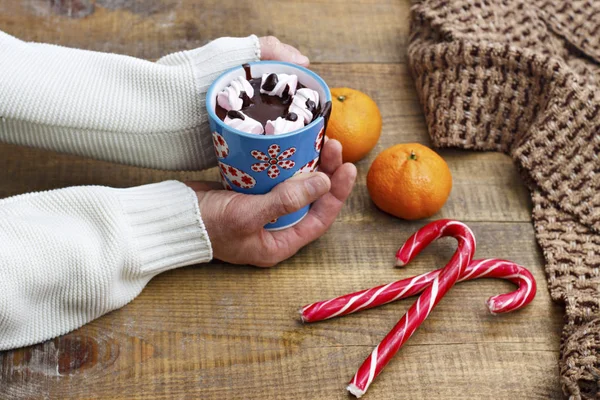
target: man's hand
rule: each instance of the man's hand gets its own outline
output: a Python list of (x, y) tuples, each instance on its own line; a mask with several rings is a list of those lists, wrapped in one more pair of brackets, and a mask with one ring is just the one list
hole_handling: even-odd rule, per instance
[(261, 49), (261, 60), (274, 60), (288, 62), (300, 65), (306, 67), (309, 65), (309, 59), (293, 46), (282, 43), (274, 36), (260, 37), (259, 41)]
[[(301, 248), (324, 234), (334, 221), (344, 202), (352, 190), (357, 174), (355, 166), (350, 163), (342, 163), (341, 143), (334, 140), (328, 140), (322, 150), (320, 172), (301, 174), (278, 185), (269, 193), (264, 195), (248, 195), (222, 190), (214, 190), (214, 183), (188, 182), (188, 186), (195, 190), (197, 194), (202, 218), (206, 227), (213, 249), (214, 257), (224, 261), (236, 264), (248, 264), (265, 267), (273, 266), (295, 254)], [(280, 231), (269, 232), (262, 227), (273, 219), (300, 209), (313, 202), (311, 209), (304, 219), (294, 226)]]

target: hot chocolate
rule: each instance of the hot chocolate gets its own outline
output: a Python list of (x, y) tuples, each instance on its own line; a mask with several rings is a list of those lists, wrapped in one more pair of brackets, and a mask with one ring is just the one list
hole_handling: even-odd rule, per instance
[(248, 133), (274, 135), (291, 132), (299, 129), (308, 124), (320, 116), (324, 117), (327, 124), (331, 109), (331, 102), (327, 102), (322, 108), (319, 99), (319, 93), (307, 87), (298, 81), (298, 77), (292, 74), (276, 73), (264, 74), (260, 77), (252, 77), (250, 65), (244, 64), (245, 76), (237, 77), (224, 89), (217, 96), (216, 115), (228, 125)]

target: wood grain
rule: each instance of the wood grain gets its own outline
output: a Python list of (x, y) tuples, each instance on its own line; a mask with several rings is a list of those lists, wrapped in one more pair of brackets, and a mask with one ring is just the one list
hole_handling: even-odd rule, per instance
[(200, 46), (219, 36), (276, 35), (283, 41), (297, 46), (315, 62), (377, 62), (382, 63), (405, 61), (408, 30), (408, 8), (406, 3), (393, 0), (323, 0), (299, 1), (277, 0), (273, 1), (205, 0), (201, 2), (192, 0), (95, 0), (95, 8), (91, 0), (62, 0), (63, 6), (55, 7), (57, 0), (0, 0), (0, 29), (24, 40), (53, 43), (92, 50), (114, 52), (149, 59), (156, 59), (169, 53)]
[[(332, 87), (349, 86), (369, 93), (380, 106), (384, 122), (382, 137), (375, 150), (359, 164), (358, 184), (330, 232), (273, 270), (214, 263), (170, 271), (155, 278), (134, 302), (62, 337), (35, 346), (0, 353), (0, 399), (142, 399), (349, 399), (343, 388), (363, 360), (411, 304), (410, 299), (323, 323), (301, 325), (296, 310), (304, 304), (421, 273), (444, 265), (456, 246), (450, 238), (435, 243), (403, 270), (392, 268), (395, 249), (424, 222), (407, 222), (394, 219), (376, 209), (369, 199), (364, 178), (376, 153), (398, 142), (429, 143), (421, 111), (405, 60), (410, 0), (383, 0), (239, 1), (229, 0), (0, 0), (0, 29), (21, 38), (155, 59), (167, 53), (197, 46), (222, 35), (272, 34), (303, 49), (315, 63), (313, 67)], [(491, 317), (483, 304), (488, 296), (513, 289), (509, 283), (491, 280), (463, 283), (452, 290), (371, 387), (367, 399), (561, 399), (557, 365), (562, 316), (561, 306), (551, 303), (545, 284), (541, 255), (535, 242), (527, 191), (510, 159), (505, 155), (445, 150), (441, 152), (452, 170), (454, 185), (450, 199), (438, 216), (468, 221), (478, 238), (477, 257), (504, 257), (529, 267), (539, 283), (538, 294), (532, 305), (516, 313)], [(92, 184), (126, 187), (164, 180), (217, 179), (216, 171), (192, 172), (153, 171), (0, 143), (0, 197), (76, 185)]]
[[(416, 226), (387, 218), (374, 224), (338, 223), (326, 236), (277, 268), (264, 270), (218, 263), (172, 271), (155, 278), (133, 303), (61, 338), (32, 348), (5, 353), (1, 358), (3, 384), (0, 395), (32, 398), (218, 398), (223, 399), (346, 398), (343, 386), (370, 352), (412, 302), (404, 301), (330, 321), (308, 325), (298, 323), (297, 308), (303, 304), (423, 272), (444, 264), (455, 248), (452, 239), (435, 243), (403, 271), (391, 267), (394, 251)], [(489, 315), (483, 303), (488, 296), (512, 289), (511, 284), (490, 280), (461, 284), (451, 291), (372, 387), (369, 398), (384, 399), (397, 392), (407, 399), (511, 399), (559, 399), (555, 364), (562, 321), (558, 305), (552, 305), (543, 285), (531, 306), (519, 312), (500, 316)], [(473, 223), (472, 227), (479, 240), (478, 258), (499, 254), (528, 266), (541, 284), (544, 278), (531, 227), (528, 223)]]

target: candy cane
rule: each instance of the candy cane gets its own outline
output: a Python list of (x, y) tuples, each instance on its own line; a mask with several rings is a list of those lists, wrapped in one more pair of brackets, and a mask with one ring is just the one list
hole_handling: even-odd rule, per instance
[[(533, 300), (536, 292), (536, 284), (535, 280), (529, 271), (524, 268), (514, 264), (514, 267), (505, 266), (501, 269), (503, 260), (497, 260), (502, 263), (498, 265), (495, 263), (489, 264), (489, 260), (483, 260), (474, 265), (462, 274), (458, 281), (463, 281), (483, 277), (487, 272), (478, 275), (479, 268), (487, 267), (492, 275), (495, 268), (497, 273), (507, 272), (508, 275), (497, 277), (512, 280), (519, 285), (519, 290), (512, 294), (507, 294), (491, 297), (487, 302), (488, 308), (492, 314), (512, 311), (521, 308)], [(403, 266), (407, 264), (426, 247), (432, 242), (443, 235), (440, 234), (435, 235), (437, 224), (450, 223), (457, 221), (441, 220), (429, 224), (421, 228), (410, 238), (403, 245), (397, 252), (396, 257), (396, 266)], [(519, 293), (522, 293), (523, 298), (519, 298)], [(514, 273), (510, 269), (515, 268)], [(472, 231), (468, 231), (472, 236)], [(496, 277), (491, 275), (488, 277)]]
[[(415, 233), (398, 252), (397, 259), (404, 264), (412, 259), (425, 247), (422, 243), (429, 243), (443, 236), (452, 236), (458, 240), (458, 248), (449, 262), (434, 279), (412, 306), (363, 363), (346, 389), (357, 397), (361, 397), (367, 390), (369, 386), (400, 348), (412, 335), (441, 299), (463, 274), (472, 259), (476, 245), (474, 237), (470, 229), (461, 222), (449, 220), (439, 220), (429, 224)], [(398, 258), (399, 254), (404, 258)]]
[[(440, 274), (441, 268), (434, 271), (388, 284), (342, 296), (332, 299), (318, 302), (304, 306), (301, 310), (301, 317), (303, 322), (315, 322), (349, 314), (372, 308), (398, 300), (410, 297), (423, 291)], [(536, 282), (531, 273), (523, 267), (510, 261), (497, 259), (488, 259), (484, 260), (473, 260), (459, 279), (459, 282), (483, 278), (498, 278), (510, 281), (517, 285), (518, 289), (512, 292), (491, 297), (486, 301), (489, 311), (493, 314), (504, 313), (514, 311), (524, 307), (532, 301), (536, 293)]]

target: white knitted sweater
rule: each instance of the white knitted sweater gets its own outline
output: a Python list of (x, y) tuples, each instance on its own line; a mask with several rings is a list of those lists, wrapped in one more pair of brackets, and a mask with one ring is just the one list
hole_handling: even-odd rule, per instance
[[(169, 269), (209, 261), (212, 257), (211, 245), (201, 218), (195, 193), (181, 182), (171, 181), (127, 189), (90, 186), (27, 194), (0, 200), (0, 350), (29, 345), (61, 335), (131, 301), (154, 275)], [(92, 52), (36, 43), (25, 43), (0, 31), (0, 141), (77, 154), (105, 160), (152, 168), (187, 170), (206, 168), (216, 163), (204, 109), (204, 97), (209, 84), (226, 69), (261, 58), (257, 36), (218, 39), (201, 48), (169, 55), (154, 63), (125, 56)]]

